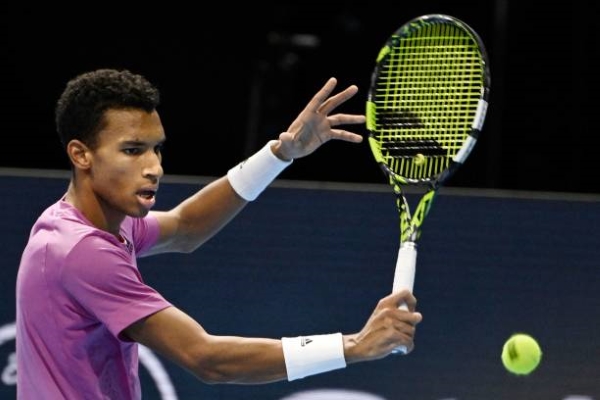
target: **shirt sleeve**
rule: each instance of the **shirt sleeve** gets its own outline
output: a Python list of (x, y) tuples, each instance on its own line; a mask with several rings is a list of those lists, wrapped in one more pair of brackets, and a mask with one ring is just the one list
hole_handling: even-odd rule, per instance
[(61, 280), (66, 289), (84, 311), (91, 320), (96, 320), (104, 324), (113, 335), (118, 336), (122, 330), (138, 320), (172, 305), (160, 295), (157, 291), (144, 283), (137, 267), (136, 260), (125, 250), (98, 236), (88, 236), (80, 241), (72, 250), (66, 260), (62, 273)]
[(136, 253), (138, 257), (143, 257), (148, 250), (158, 241), (160, 230), (158, 220), (154, 215), (150, 214), (143, 218), (127, 218), (125, 221), (126, 229), (131, 232), (131, 236)]

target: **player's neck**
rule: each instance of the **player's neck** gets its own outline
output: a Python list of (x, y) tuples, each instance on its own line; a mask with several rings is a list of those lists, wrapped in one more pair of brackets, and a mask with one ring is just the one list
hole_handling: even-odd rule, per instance
[(71, 179), (64, 200), (80, 211), (91, 224), (97, 228), (108, 232), (119, 237), (120, 225), (126, 216), (118, 214), (106, 212), (107, 207), (103, 207), (103, 202), (93, 191), (86, 187), (85, 183)]

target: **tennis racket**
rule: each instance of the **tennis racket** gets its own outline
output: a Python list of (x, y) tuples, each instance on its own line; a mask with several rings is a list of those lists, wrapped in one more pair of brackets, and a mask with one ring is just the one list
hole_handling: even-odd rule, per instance
[[(439, 14), (432, 14), (418, 17), (406, 23), (391, 35), (379, 52), (371, 79), (366, 108), (366, 125), (369, 132), (368, 142), (375, 159), (393, 189), (400, 221), (400, 242), (392, 291), (413, 290), (416, 270), (417, 244), (423, 223), (429, 212), (438, 189), (451, 177), (472, 151), (482, 128), (488, 105), (490, 78), (487, 54), (480, 38), (475, 31), (463, 22), (451, 16)], [(406, 187), (413, 187), (420, 196), (413, 214), (407, 200)], [(406, 354), (407, 349), (403, 346), (395, 349), (394, 353)]]

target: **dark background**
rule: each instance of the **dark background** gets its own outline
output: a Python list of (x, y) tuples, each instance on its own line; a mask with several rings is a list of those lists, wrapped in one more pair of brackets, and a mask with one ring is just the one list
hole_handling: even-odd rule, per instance
[[(592, 1), (572, 0), (568, 2), (486, 1), (435, 1), (398, 2), (374, 1), (341, 3), (277, 2), (236, 7), (228, 2), (188, 5), (131, 6), (92, 3), (68, 8), (53, 3), (51, 7), (5, 5), (0, 12), (0, 119), (4, 137), (0, 160), (0, 167), (68, 169), (54, 130), (53, 107), (67, 80), (79, 73), (101, 67), (127, 68), (143, 74), (160, 87), (163, 100), (160, 110), (168, 135), (164, 163), (167, 174), (217, 176), (284, 130), (329, 76), (337, 76), (340, 88), (356, 83), (362, 91), (340, 110), (363, 113), (368, 83), (376, 54), (388, 35), (409, 19), (427, 13), (451, 14), (470, 24), (487, 44), (492, 74), (492, 88), (489, 113), (478, 145), (459, 173), (449, 182), (449, 186), (575, 192), (597, 192), (595, 131), (590, 126), (596, 107), (598, 56), (597, 14)], [(372, 159), (366, 141), (359, 145), (335, 142), (285, 171), (281, 177), (291, 179), (352, 182), (383, 182), (383, 176)], [(301, 33), (317, 39), (314, 46), (297, 45), (292, 39)], [(354, 127), (357, 132), (366, 134), (364, 127)]]

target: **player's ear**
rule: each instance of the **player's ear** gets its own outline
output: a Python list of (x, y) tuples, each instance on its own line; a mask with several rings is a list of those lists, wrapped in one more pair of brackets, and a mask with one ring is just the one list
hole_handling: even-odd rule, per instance
[(90, 167), (91, 163), (91, 153), (89, 148), (82, 142), (78, 140), (71, 140), (67, 145), (67, 154), (72, 163), (75, 168), (86, 169)]

